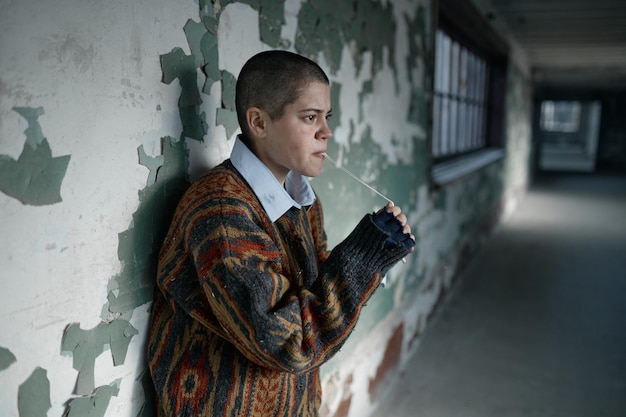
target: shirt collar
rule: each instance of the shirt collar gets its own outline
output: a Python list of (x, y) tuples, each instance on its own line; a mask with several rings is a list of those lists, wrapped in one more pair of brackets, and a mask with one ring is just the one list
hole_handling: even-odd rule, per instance
[(307, 177), (291, 171), (287, 175), (284, 189), (265, 164), (241, 141), (240, 136), (237, 136), (230, 158), (233, 165), (248, 183), (259, 200), (273, 223), (292, 207), (300, 209), (304, 206), (309, 206), (313, 204), (316, 197)]

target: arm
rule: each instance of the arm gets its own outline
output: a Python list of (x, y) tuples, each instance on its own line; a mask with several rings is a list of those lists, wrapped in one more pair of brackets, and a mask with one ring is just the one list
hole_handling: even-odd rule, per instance
[(389, 235), (373, 224), (371, 215), (365, 216), (350, 235), (334, 249), (320, 266), (317, 279), (310, 288), (294, 286), (288, 277), (289, 271), (279, 249), (269, 234), (255, 221), (253, 213), (240, 207), (236, 209), (222, 205), (201, 217), (192, 229), (189, 242), (195, 265), (205, 298), (205, 302), (221, 327), (221, 334), (250, 360), (262, 366), (290, 372), (305, 371), (321, 365), (336, 353), (353, 329), (363, 306), (377, 288), (383, 276), (390, 267), (409, 252), (400, 245), (382, 249)]

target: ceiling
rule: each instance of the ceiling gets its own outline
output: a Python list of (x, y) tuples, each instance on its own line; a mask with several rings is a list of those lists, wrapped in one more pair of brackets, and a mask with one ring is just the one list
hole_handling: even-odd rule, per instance
[[(537, 83), (552, 86), (578, 86), (596, 88), (626, 88), (626, 0), (491, 0), (492, 13), (484, 9), (487, 19), (505, 26), (510, 34), (517, 42), (526, 56)], [(501, 19), (505, 22), (495, 22)]]

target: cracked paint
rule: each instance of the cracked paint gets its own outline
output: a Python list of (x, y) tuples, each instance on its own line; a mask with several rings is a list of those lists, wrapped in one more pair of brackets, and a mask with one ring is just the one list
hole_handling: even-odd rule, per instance
[(149, 169), (150, 172), (147, 181), (147, 186), (153, 185), (155, 181), (156, 183), (156, 178), (158, 170), (164, 163), (165, 159), (163, 155), (159, 155), (155, 157), (151, 157), (147, 155), (142, 144), (138, 149), (139, 159), (139, 163)]
[[(216, 126), (223, 126), (229, 141), (238, 127), (234, 105), (235, 76), (220, 67), (220, 59), (228, 62), (228, 56), (219, 56), (217, 32), (221, 13), (230, 3), (248, 4), (258, 15), (259, 37), (250, 41), (261, 48), (290, 48), (329, 67), (333, 116), (328, 123), (338, 137), (329, 143), (328, 152), (341, 164), (396, 201), (423, 232), (418, 235), (418, 247), (407, 265), (395, 270), (388, 289), (377, 292), (363, 312), (358, 327), (336, 361), (324, 367), (323, 372), (338, 370), (337, 395), (326, 390), (333, 403), (323, 403), (322, 416), (366, 415), (363, 411), (382, 392), (381, 388), (403, 362), (403, 344), (414, 346), (438, 297), (446, 290), (451, 274), (442, 264), (456, 265), (466, 241), (499, 202), (504, 188), (503, 166), (496, 164), (473, 178), (443, 190), (430, 190), (430, 152), (426, 138), (429, 127), (429, 103), (432, 68), (430, 13), (427, 2), (351, 1), (289, 1), (291, 28), (286, 29), (285, 1), (259, 0), (197, 0), (199, 22), (185, 17), (180, 21), (190, 54), (177, 47), (159, 57), (163, 84), (180, 84), (177, 112), (182, 126), (179, 137), (163, 137), (161, 155), (148, 156), (142, 146), (136, 149), (139, 164), (148, 170), (145, 187), (138, 191), (139, 205), (125, 231), (118, 234), (117, 254), (122, 269), (108, 280), (107, 303), (102, 306), (101, 323), (90, 329), (82, 329), (77, 322), (68, 325), (62, 339), (63, 353), (73, 355), (73, 368), (77, 370), (76, 395), (63, 402), (66, 417), (104, 416), (113, 396), (119, 395), (121, 380), (95, 388), (96, 358), (110, 350), (114, 366), (124, 363), (132, 339), (146, 328), (137, 329), (129, 323), (135, 310), (152, 300), (157, 253), (177, 201), (188, 185), (188, 143), (203, 142)], [(5, 155), (0, 156), (0, 190), (26, 204), (61, 202), (60, 189), (70, 156), (54, 158), (37, 119), (44, 113), (42, 108), (15, 107), (15, 111), (28, 121), (23, 166)], [(352, 227), (349, 221), (384, 204), (378, 197), (329, 164), (322, 178), (313, 183), (324, 204), (329, 243), (337, 243)], [(20, 387), (21, 399), (37, 396), (38, 402), (20, 405), (20, 417), (45, 415), (50, 389), (45, 370), (39, 368)], [(6, 185), (5, 174), (20, 169), (33, 170), (34, 166), (52, 169), (42, 184), (8, 193), (1, 187), (17, 187), (18, 183)], [(152, 417), (155, 413), (149, 372), (145, 370), (132, 382), (134, 391), (144, 391), (143, 406), (136, 417)], [(89, 48), (77, 48), (75, 42), (66, 41), (61, 56), (66, 62), (76, 50), (89, 60), (74, 62), (80, 73), (84, 73), (102, 50), (86, 41)], [(0, 347), (0, 372), (17, 362), (10, 350)], [(217, 103), (215, 113), (207, 115), (203, 110), (212, 99)], [(221, 155), (229, 145), (217, 142), (211, 152)], [(376, 351), (358, 351), (372, 342), (377, 346)], [(523, 80), (520, 75), (508, 89), (519, 88)], [(219, 91), (222, 97), (206, 99), (211, 92)], [(131, 87), (130, 78), (122, 78), (121, 85)], [(526, 100), (515, 107), (527, 107)], [(390, 326), (381, 330), (381, 322)]]
[(0, 155), (0, 191), (20, 201), (24, 204), (38, 206), (54, 204), (62, 201), (60, 190), (71, 155), (53, 157), (49, 143), (43, 135), (38, 119), (44, 112), (43, 108), (16, 107), (12, 109), (27, 120), (28, 126), (25, 131), (26, 139), (22, 152), (17, 160), (5, 155)]
[(184, 51), (180, 48), (175, 48), (169, 53), (161, 56), (161, 64), (163, 71), (162, 82), (169, 84), (177, 78), (182, 90), (178, 103), (180, 116), (183, 126), (182, 138), (186, 137), (200, 141), (202, 141), (204, 136), (207, 132), (208, 127), (204, 119), (204, 114), (200, 114), (199, 109), (202, 102), (197, 85), (196, 56), (192, 55), (185, 55)]
[(0, 347), (0, 372), (3, 371), (8, 368), (17, 361), (16, 357), (15, 356), (9, 349), (2, 347)]
[[(132, 223), (127, 230), (119, 234), (118, 256), (122, 264), (122, 270), (109, 281), (108, 312), (103, 313), (103, 319), (107, 320), (116, 315), (130, 312), (134, 309), (152, 300), (158, 248), (166, 233), (169, 222), (179, 198), (188, 186), (187, 177), (187, 151), (183, 141), (176, 141), (172, 138), (162, 138), (162, 155), (157, 157), (152, 168), (148, 183), (155, 168), (157, 170), (154, 182), (139, 192), (140, 207), (133, 215)], [(155, 166), (162, 161), (161, 166)]]
[(50, 384), (47, 375), (47, 370), (37, 367), (25, 382), (20, 385), (18, 391), (18, 408), (20, 417), (46, 417), (48, 411), (51, 407), (50, 396)]
[(132, 338), (139, 332), (126, 320), (119, 319), (108, 323), (101, 323), (91, 330), (83, 330), (77, 322), (68, 326), (63, 334), (62, 352), (73, 356), (73, 368), (79, 372), (76, 385), (76, 394), (83, 395), (90, 395), (95, 387), (95, 359), (106, 350), (110, 348), (114, 365), (117, 366), (124, 363), (128, 347)]
[[(392, 3), (385, 3), (374, 1), (349, 1), (321, 0), (302, 4), (298, 17), (298, 28), (295, 47), (299, 52), (310, 57), (315, 57), (320, 50), (329, 64), (332, 72), (336, 72), (340, 68), (342, 48), (346, 44), (352, 44), (352, 56), (360, 72), (364, 52), (369, 51), (373, 54), (372, 71), (374, 75), (383, 67), (384, 49), (388, 50), (388, 57), (393, 57), (396, 25), (392, 14)], [(395, 67), (393, 61), (389, 58), (387, 63), (391, 68)]]
[(104, 417), (111, 398), (119, 394), (121, 380), (118, 379), (109, 385), (105, 385), (97, 388), (92, 395), (71, 399), (69, 402), (68, 410), (64, 417)]

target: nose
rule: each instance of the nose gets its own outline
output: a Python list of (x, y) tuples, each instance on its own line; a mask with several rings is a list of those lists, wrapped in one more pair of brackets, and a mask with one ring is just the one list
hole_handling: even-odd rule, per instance
[(332, 135), (332, 131), (328, 125), (328, 122), (324, 119), (322, 123), (322, 125), (318, 131), (316, 137), (320, 140), (327, 140), (331, 138), (333, 134)]

